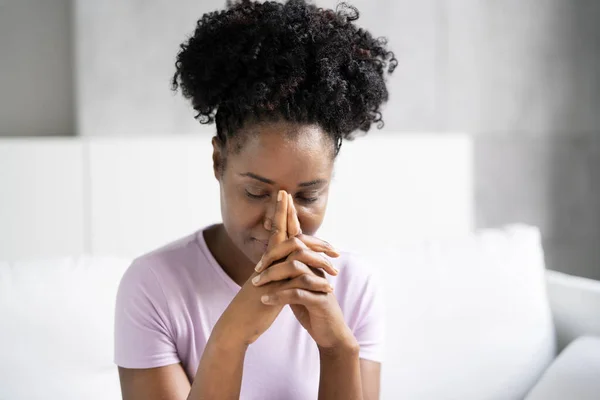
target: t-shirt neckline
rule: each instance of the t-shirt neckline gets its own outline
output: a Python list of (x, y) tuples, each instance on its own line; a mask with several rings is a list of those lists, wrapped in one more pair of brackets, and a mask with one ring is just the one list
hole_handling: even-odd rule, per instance
[(228, 286), (237, 293), (241, 288), (223, 269), (217, 261), (212, 253), (209, 248), (204, 237), (204, 232), (215, 225), (211, 225), (202, 229), (197, 233), (196, 237), (196, 241), (200, 249), (206, 258), (210, 266), (214, 269), (216, 274), (221, 277), (221, 278), (225, 283)]

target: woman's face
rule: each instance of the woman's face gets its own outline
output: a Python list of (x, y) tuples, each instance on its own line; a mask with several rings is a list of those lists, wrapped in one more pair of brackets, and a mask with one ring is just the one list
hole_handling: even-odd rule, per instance
[[(316, 125), (308, 125), (285, 122), (268, 122), (243, 128), (238, 137), (228, 144), (227, 149), (222, 148), (217, 141), (213, 141), (214, 147), (215, 174), (220, 183), (220, 196), (222, 217), (226, 232), (231, 240), (246, 256), (253, 263), (257, 263), (266, 249), (270, 233), (264, 226), (265, 219), (273, 215), (278, 191), (283, 190), (291, 194), (298, 213), (299, 221), (304, 234), (314, 235), (322, 223), (326, 209), (334, 159), (334, 142)], [(225, 156), (226, 160), (223, 172), (218, 171)], [(239, 144), (239, 150), (232, 151)]]

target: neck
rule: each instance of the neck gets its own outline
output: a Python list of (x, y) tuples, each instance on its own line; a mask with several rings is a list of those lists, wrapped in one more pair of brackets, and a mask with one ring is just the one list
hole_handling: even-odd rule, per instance
[(208, 229), (204, 232), (204, 236), (207, 246), (215, 259), (227, 275), (239, 285), (242, 286), (250, 277), (254, 270), (254, 265), (237, 247), (231, 240), (222, 223)]

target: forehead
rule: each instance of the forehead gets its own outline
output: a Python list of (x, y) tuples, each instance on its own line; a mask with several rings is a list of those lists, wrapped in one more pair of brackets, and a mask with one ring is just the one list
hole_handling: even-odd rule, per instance
[(333, 157), (334, 145), (332, 140), (318, 125), (298, 124), (283, 122), (273, 122), (254, 125), (239, 133), (245, 138), (240, 151), (231, 158), (237, 172), (253, 172), (274, 179), (293, 175), (299, 178), (306, 177), (313, 180), (315, 175), (322, 175), (330, 172), (333, 164)]

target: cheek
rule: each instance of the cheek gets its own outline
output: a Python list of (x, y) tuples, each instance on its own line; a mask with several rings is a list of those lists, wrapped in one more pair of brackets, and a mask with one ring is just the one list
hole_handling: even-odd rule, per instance
[(316, 207), (299, 207), (297, 210), (298, 214), (298, 218), (303, 232), (311, 236), (315, 234), (321, 225), (323, 221), (325, 216), (326, 204)]
[(221, 207), (223, 222), (227, 225), (229, 229), (238, 233), (252, 228), (256, 225), (256, 221), (261, 219), (262, 212), (263, 212), (262, 208), (251, 204), (241, 195), (234, 190), (227, 188), (222, 189), (221, 202)]

